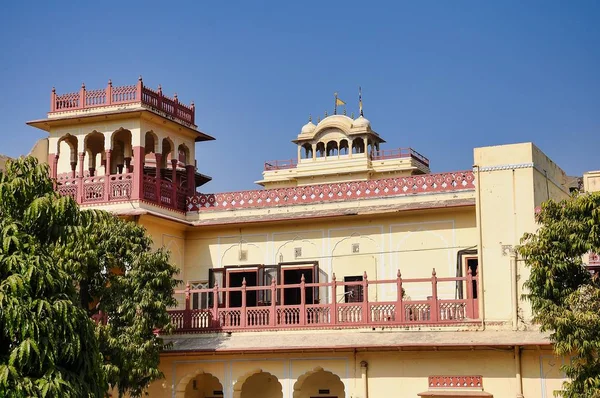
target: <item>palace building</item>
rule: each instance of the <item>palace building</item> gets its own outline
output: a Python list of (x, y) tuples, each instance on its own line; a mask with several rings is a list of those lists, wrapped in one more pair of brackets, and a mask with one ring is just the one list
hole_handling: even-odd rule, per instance
[[(514, 250), (524, 232), (536, 231), (535, 209), (548, 199), (567, 198), (570, 183), (565, 173), (531, 142), (473, 149), (473, 169), (431, 173), (429, 159), (411, 148), (386, 149), (384, 137), (362, 114), (357, 118), (334, 114), (290, 134), (297, 156), (290, 160), (266, 162), (256, 190), (210, 193), (203, 185), (212, 179), (196, 169), (195, 143), (215, 139), (196, 127), (196, 109), (145, 85), (140, 78), (136, 85), (98, 89), (58, 95), (53, 89), (48, 117), (27, 123), (48, 132), (48, 138), (37, 143), (32, 153), (49, 164), (58, 192), (71, 196), (84, 208), (105, 209), (145, 226), (157, 247), (167, 247), (184, 283), (176, 293), (180, 305), (170, 311), (177, 332), (164, 338), (174, 344), (161, 358), (161, 368), (167, 378), (151, 385), (149, 397), (302, 398), (456, 397), (552, 397), (565, 378), (559, 369), (565, 359), (554, 357), (548, 337), (531, 324), (531, 306), (520, 298), (529, 272)], [(585, 190), (600, 190), (600, 171), (583, 176)], [(592, 255), (587, 262), (600, 268), (600, 260)]]

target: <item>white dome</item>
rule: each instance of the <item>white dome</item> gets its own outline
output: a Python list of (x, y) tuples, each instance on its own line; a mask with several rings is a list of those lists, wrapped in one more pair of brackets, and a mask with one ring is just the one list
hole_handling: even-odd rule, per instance
[(361, 115), (356, 119), (354, 121), (352, 125), (353, 128), (370, 128), (370, 121)]
[(301, 134), (309, 134), (313, 132), (315, 129), (316, 127), (317, 126), (310, 121), (308, 123), (303, 126), (301, 130)]

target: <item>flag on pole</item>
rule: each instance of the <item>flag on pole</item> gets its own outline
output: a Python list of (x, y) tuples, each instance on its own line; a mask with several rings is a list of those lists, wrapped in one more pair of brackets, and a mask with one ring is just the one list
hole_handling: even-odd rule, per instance
[(362, 93), (360, 85), (359, 87), (359, 104), (360, 116), (363, 116), (363, 112), (362, 99)]
[(340, 106), (345, 105), (347, 104), (342, 100), (336, 97), (336, 106)]

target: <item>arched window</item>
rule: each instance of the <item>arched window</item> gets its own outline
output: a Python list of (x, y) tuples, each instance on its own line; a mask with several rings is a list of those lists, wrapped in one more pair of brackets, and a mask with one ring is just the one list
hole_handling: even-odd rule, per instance
[(327, 156), (337, 156), (338, 152), (338, 146), (337, 141), (329, 141), (327, 144), (326, 150)]
[(357, 154), (364, 153), (365, 148), (364, 147), (364, 143), (363, 139), (359, 137), (360, 138), (355, 138), (352, 142), (352, 152), (353, 154)]
[(319, 158), (324, 157), (325, 155), (325, 145), (323, 142), (319, 142), (316, 146), (316, 157)]
[(301, 156), (302, 159), (312, 159), (313, 153), (312, 146), (310, 143), (306, 143), (302, 145)]
[[(94, 131), (86, 136), (84, 142), (85, 151), (88, 158), (88, 168), (90, 176), (102, 175), (98, 173), (98, 168), (100, 168), (102, 164), (102, 159), (104, 155), (105, 149), (105, 144), (104, 135), (96, 131)], [(107, 174), (106, 170), (100, 170), (105, 174)]]
[(132, 140), (131, 131), (122, 128), (113, 133), (112, 142), (112, 146), (111, 167), (110, 174), (118, 174), (130, 172), (129, 168), (131, 163), (132, 153), (131, 138)]
[(349, 151), (348, 145), (348, 141), (344, 139), (345, 140), (340, 141), (339, 152), (340, 155), (347, 155)]

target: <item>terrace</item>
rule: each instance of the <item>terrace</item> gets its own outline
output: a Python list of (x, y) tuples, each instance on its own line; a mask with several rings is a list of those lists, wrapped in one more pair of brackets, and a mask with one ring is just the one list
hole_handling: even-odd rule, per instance
[[(369, 153), (368, 158), (373, 161), (376, 160), (381, 160), (411, 158), (427, 168), (429, 167), (429, 159), (418, 152), (411, 148), (396, 148), (398, 149), (382, 150), (373, 150)], [(264, 171), (284, 170), (298, 167), (298, 161), (294, 159), (287, 159), (283, 160), (275, 160), (264, 162)], [(326, 151), (322, 152), (315, 151), (315, 155), (318, 159), (322, 153), (322, 157), (332, 157), (331, 152)], [(345, 152), (340, 151), (338, 156), (337, 148), (335, 148), (334, 157), (343, 156), (353, 156), (349, 152)], [(355, 151), (354, 156), (363, 154), (359, 152), (357, 154)]]
[(136, 85), (122, 86), (113, 86), (110, 79), (105, 89), (87, 90), (84, 83), (78, 92), (57, 94), (55, 88), (52, 89), (51, 98), (50, 117), (67, 112), (110, 107), (116, 105), (125, 105), (136, 104), (148, 108), (185, 125), (195, 125), (195, 106), (193, 102), (188, 106), (179, 102), (176, 93), (173, 98), (163, 95), (161, 86), (156, 90), (144, 86), (141, 75)]
[[(477, 325), (479, 316), (477, 293), (478, 277), (469, 269), (466, 277), (437, 277), (435, 268), (429, 278), (403, 279), (399, 270), (395, 279), (385, 280), (368, 280), (367, 275), (363, 275), (362, 281), (339, 282), (333, 274), (329, 283), (308, 283), (303, 273), (299, 283), (279, 285), (274, 278), (265, 286), (250, 286), (244, 277), (240, 287), (220, 287), (216, 285), (210, 288), (195, 289), (188, 285), (183, 289), (175, 292), (183, 308), (168, 311), (177, 333), (198, 333), (271, 330), (372, 328), (377, 327), (411, 328), (417, 326), (433, 327)], [(410, 299), (404, 294), (415, 285), (430, 287), (425, 299)]]

